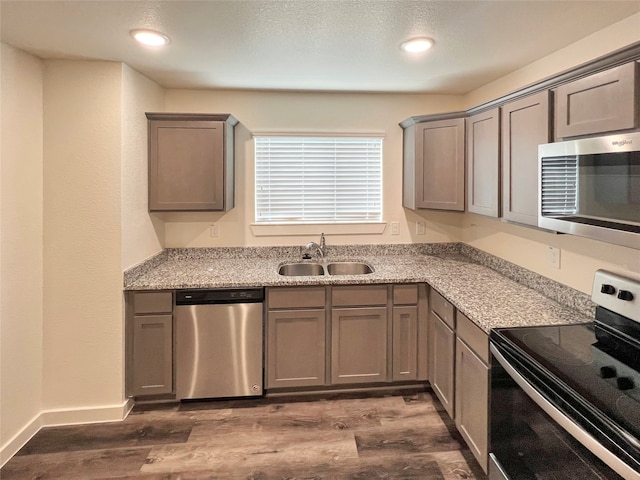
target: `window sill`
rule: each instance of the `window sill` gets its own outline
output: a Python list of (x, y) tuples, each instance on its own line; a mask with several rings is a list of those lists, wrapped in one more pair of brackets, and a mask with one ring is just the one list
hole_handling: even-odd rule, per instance
[(327, 224), (250, 224), (251, 233), (256, 237), (295, 236), (302, 236), (315, 235), (322, 232), (328, 235), (381, 235), (385, 230), (387, 222), (377, 222), (375, 223), (343, 223), (337, 224), (333, 223)]

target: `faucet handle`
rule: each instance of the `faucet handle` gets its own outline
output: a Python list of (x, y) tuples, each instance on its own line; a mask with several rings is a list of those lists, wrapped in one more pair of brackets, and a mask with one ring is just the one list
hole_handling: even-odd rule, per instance
[(321, 232), (320, 243), (321, 248), (324, 248), (325, 246), (325, 234)]

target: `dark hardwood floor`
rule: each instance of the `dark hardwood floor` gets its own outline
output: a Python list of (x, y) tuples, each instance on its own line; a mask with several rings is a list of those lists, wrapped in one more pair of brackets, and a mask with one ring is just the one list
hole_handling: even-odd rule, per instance
[(167, 480), (241, 479), (245, 480), (294, 479), (316, 480), (333, 479), (486, 479), (455, 427), (431, 391), (417, 393), (376, 396), (364, 395), (279, 399), (274, 398), (165, 404), (158, 406), (138, 406), (124, 422), (46, 428), (42, 430), (0, 470), (0, 479), (63, 479), (68, 480), (113, 479)]

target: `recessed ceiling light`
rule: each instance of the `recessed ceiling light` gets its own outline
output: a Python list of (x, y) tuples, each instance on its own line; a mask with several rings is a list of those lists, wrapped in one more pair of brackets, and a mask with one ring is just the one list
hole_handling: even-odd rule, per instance
[(152, 46), (162, 46), (167, 45), (170, 41), (169, 37), (159, 32), (147, 29), (136, 29), (130, 31), (131, 36), (137, 41), (145, 45)]
[(404, 51), (412, 53), (418, 53), (423, 52), (431, 48), (434, 42), (431, 38), (422, 37), (418, 38), (411, 39), (401, 44), (400, 48)]

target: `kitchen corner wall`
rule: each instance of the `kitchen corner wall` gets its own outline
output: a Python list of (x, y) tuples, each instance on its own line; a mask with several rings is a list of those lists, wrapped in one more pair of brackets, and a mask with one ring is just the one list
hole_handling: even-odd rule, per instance
[(122, 270), (162, 250), (163, 226), (149, 218), (146, 199), (147, 172), (146, 125), (145, 111), (163, 111), (164, 91), (158, 85), (119, 62), (44, 61), (2, 43), (1, 86), (2, 101), (0, 227), (0, 316), (1, 342), (0, 465), (4, 464), (40, 427), (48, 425), (121, 420), (130, 405), (124, 397), (124, 336)]
[(123, 382), (123, 316), (121, 257), (121, 167), (122, 145), (121, 121), (122, 99), (122, 63), (55, 60), (46, 60), (44, 64), (44, 250), (43, 423), (47, 424), (122, 419), (124, 405)]
[(1, 94), (0, 183), (0, 416), (0, 465), (6, 460), (5, 447), (13, 442), (18, 446), (37, 430), (37, 420), (40, 414), (42, 398), (43, 292), (43, 253), (42, 249), (43, 227), (43, 66), (41, 60), (1, 43), (1, 71), (0, 90)]
[(162, 251), (164, 238), (164, 223), (157, 218), (149, 215), (147, 197), (148, 172), (147, 165), (147, 124), (145, 112), (164, 111), (164, 89), (126, 65), (122, 65), (122, 169), (121, 174), (122, 196), (122, 240), (121, 268), (124, 270)]
[[(601, 268), (640, 278), (640, 251), (571, 235), (559, 235), (503, 222), (474, 214), (465, 214), (462, 223), (462, 235), (461, 240), (475, 247), (586, 293), (590, 294), (595, 270)], [(640, 41), (640, 12), (586, 37), (494, 82), (467, 94), (464, 99), (464, 108), (470, 108), (507, 94), (518, 89)], [(560, 268), (554, 268), (549, 259), (549, 247), (560, 248)]]

